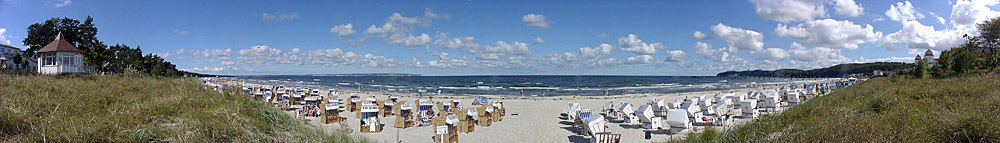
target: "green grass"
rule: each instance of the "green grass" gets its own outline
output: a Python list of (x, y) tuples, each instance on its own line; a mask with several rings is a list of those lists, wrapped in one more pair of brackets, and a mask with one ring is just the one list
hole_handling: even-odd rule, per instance
[(179, 142), (368, 142), (365, 138), (339, 131), (325, 132), (315, 126), (307, 124), (263, 103), (256, 102), (244, 95), (224, 94), (207, 89), (195, 78), (147, 78), (89, 75), (39, 76), (0, 74), (0, 142), (143, 142), (156, 141)]
[(900, 79), (876, 78), (797, 105), (778, 115), (764, 117), (719, 133), (711, 132), (692, 134), (685, 140), (679, 140), (674, 142), (1000, 142), (1000, 75), (979, 75), (939, 79)]

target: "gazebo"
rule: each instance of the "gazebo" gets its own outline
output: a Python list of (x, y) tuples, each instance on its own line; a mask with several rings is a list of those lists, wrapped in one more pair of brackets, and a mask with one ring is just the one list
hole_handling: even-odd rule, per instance
[(51, 74), (74, 73), (79, 73), (86, 72), (83, 65), (83, 55), (82, 51), (78, 49), (70, 43), (65, 40), (60, 31), (53, 41), (37, 51), (38, 55), (38, 72), (42, 74)]

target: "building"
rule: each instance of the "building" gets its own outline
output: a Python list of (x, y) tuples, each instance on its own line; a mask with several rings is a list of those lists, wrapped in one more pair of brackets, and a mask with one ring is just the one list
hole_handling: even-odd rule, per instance
[(36, 64), (35, 59), (31, 58), (25, 58), (25, 61), (28, 62), (27, 66), (23, 68), (15, 63), (14, 60), (14, 55), (17, 54), (23, 55), (23, 51), (18, 48), (8, 45), (0, 44), (0, 68), (5, 69), (29, 70), (35, 70)]
[(83, 65), (83, 52), (65, 40), (60, 31), (53, 41), (37, 51), (38, 58), (38, 73), (43, 74), (52, 74), (75, 73), (82, 73), (86, 71)]
[(937, 63), (938, 59), (934, 58), (933, 52), (932, 51), (928, 49), (925, 53), (923, 57), (921, 59), (921, 56), (919, 54), (916, 56), (915, 63), (920, 62), (918, 61), (922, 59), (925, 60), (927, 62), (928, 66), (928, 67), (932, 67)]

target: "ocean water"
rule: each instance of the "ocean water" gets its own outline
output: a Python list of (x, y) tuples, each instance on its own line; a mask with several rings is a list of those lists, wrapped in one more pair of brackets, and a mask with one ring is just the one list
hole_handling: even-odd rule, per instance
[(358, 90), (361, 85), (366, 92), (388, 92), (418, 94), (426, 95), (430, 93), (438, 95), (438, 90), (444, 95), (495, 96), (521, 96), (521, 91), (526, 96), (541, 96), (544, 91), (544, 96), (596, 96), (603, 95), (605, 90), (610, 95), (620, 95), (623, 90), (628, 94), (657, 93), (672, 93), (717, 90), (793, 84), (804, 82), (818, 82), (826, 79), (810, 78), (740, 78), (718, 77), (668, 76), (511, 76), (507, 75), (499, 76), (324, 76), (302, 75), (264, 75), (260, 76), (252, 76), (236, 77), (236, 79), (260, 83), (328, 89), (339, 88), (339, 89)]

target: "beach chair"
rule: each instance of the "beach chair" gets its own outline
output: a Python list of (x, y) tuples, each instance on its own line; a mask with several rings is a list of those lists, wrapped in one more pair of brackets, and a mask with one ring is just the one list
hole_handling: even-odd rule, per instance
[(491, 112), (493, 112), (492, 108), (487, 106), (483, 106), (485, 107), (480, 107), (476, 108), (479, 114), (478, 116), (477, 125), (482, 126), (489, 126), (491, 125), (493, 121), (491, 118)]
[(360, 109), (361, 99), (357, 98), (351, 98), (351, 102), (349, 103), (348, 107), (350, 111), (351, 112), (355, 112), (359, 110)]
[(314, 105), (319, 103), (319, 97), (315, 96), (311, 96), (309, 97), (305, 97), (304, 102), (305, 100), (305, 104), (314, 104)]
[(690, 121), (687, 111), (680, 109), (669, 109), (667, 119), (666, 117), (665, 122), (669, 125), (671, 134), (672, 133), (679, 133), (689, 129), (693, 128), (693, 124)]
[(326, 124), (332, 123), (339, 122), (343, 120), (343, 119), (344, 118), (339, 116), (339, 105), (336, 103), (327, 103), (329, 104), (325, 104), (323, 112), (324, 122)]
[(642, 124), (643, 127), (647, 129), (656, 129), (661, 128), (660, 118), (656, 116), (655, 115), (653, 109), (652, 111), (653, 106), (651, 105), (641, 105), (635, 112), (635, 116), (636, 114), (639, 119), (639, 120)]
[(387, 101), (380, 102), (381, 104), (382, 102), (381, 107), (383, 107), (380, 111), (380, 115), (382, 115), (384, 117), (390, 116), (394, 113), (395, 104), (394, 102), (390, 100), (385, 100)]
[[(379, 110), (377, 110), (379, 107), (375, 102), (371, 101), (362, 101), (360, 105), (360, 108), (361, 106), (363, 110), (365, 106), (366, 107), (374, 107), (375, 110), (373, 110), (375, 116), (377, 116)], [(365, 114), (364, 111), (360, 111), (355, 113), (357, 118), (361, 118), (365, 116), (362, 115)]]
[(634, 124), (638, 123), (637, 119), (639, 119), (633, 115), (634, 111), (635, 111), (630, 103), (626, 102), (621, 102), (621, 103), (618, 108), (618, 112), (619, 111), (621, 116), (624, 117), (624, 121), (628, 124)]
[(580, 103), (573, 102), (569, 102), (565, 107), (563, 111), (563, 112), (568, 120), (575, 120), (580, 109), (579, 104)]
[(376, 106), (362, 106), (362, 107), (359, 113), (361, 113), (361, 117), (358, 118), (363, 122), (359, 131), (363, 133), (376, 133), (381, 131), (382, 129), (382, 125), (379, 121), (378, 115), (377, 115), (379, 108)]
[[(610, 101), (609, 103), (604, 106), (602, 110), (605, 114), (606, 115), (610, 117), (614, 117), (617, 112), (615, 110), (617, 109), (613, 107), (615, 105), (614, 101)], [(564, 108), (564, 113), (566, 112)]]
[(414, 121), (412, 115), (413, 112), (411, 104), (404, 104), (397, 106), (399, 110), (396, 115), (396, 120), (394, 127), (397, 128), (405, 128), (414, 126)]
[(592, 136), (597, 133), (604, 132), (605, 132), (606, 121), (603, 115), (598, 114), (594, 114), (587, 118), (586, 117), (584, 121), (586, 124), (586, 131), (585, 135), (589, 135)]
[(444, 116), (435, 117), (432, 121), (433, 126), (435, 127), (435, 131), (434, 142), (437, 143), (458, 143), (458, 133), (457, 129), (455, 125), (457, 124), (459, 120), (457, 116), (453, 114), (449, 114)]
[(741, 113), (742, 113), (740, 117), (747, 118), (757, 118), (759, 114), (759, 112), (757, 109), (757, 100), (751, 99), (747, 99), (740, 102)]
[(620, 143), (621, 138), (621, 134), (616, 134), (609, 132), (599, 132), (601, 133), (597, 133), (592, 137), (591, 142), (594, 143)]

